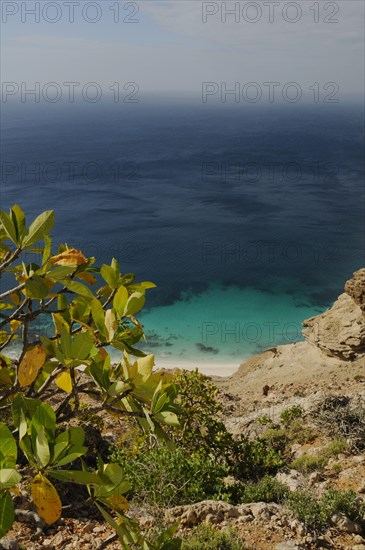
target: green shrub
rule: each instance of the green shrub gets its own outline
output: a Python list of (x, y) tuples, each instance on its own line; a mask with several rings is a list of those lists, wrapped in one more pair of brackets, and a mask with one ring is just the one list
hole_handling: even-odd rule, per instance
[(292, 422), (288, 428), (288, 437), (291, 443), (296, 443), (303, 444), (308, 443), (312, 441), (316, 438), (318, 434), (316, 430), (309, 426), (303, 425), (303, 421), (301, 419), (297, 419), (292, 421)]
[(232, 449), (232, 455), (230, 463), (231, 473), (237, 480), (257, 480), (268, 474), (273, 475), (282, 467), (286, 464), (280, 452), (273, 448), (262, 438), (252, 441), (242, 436), (233, 442)]
[(308, 529), (321, 528), (323, 524), (320, 505), (314, 497), (307, 491), (295, 491), (297, 492), (290, 493), (287, 500), (287, 505), (294, 513), (298, 520), (302, 522)]
[(342, 513), (347, 517), (353, 521), (361, 521), (365, 511), (365, 507), (364, 503), (360, 502), (355, 492), (351, 490), (345, 490), (329, 489), (324, 494), (320, 502), (322, 516), (325, 522), (328, 522), (334, 514)]
[(288, 495), (289, 490), (286, 485), (269, 476), (266, 476), (255, 484), (248, 484), (244, 486), (241, 497), (241, 503), (264, 502), (273, 502), (280, 503), (284, 501)]
[(227, 474), (227, 469), (213, 460), (197, 455), (187, 456), (183, 450), (178, 448), (172, 451), (163, 446), (159, 446), (149, 451), (130, 458), (123, 450), (115, 448), (110, 456), (110, 460), (119, 464), (123, 467), (127, 481), (131, 482), (131, 489), (128, 496), (136, 502), (159, 507), (166, 507), (191, 503), (220, 495), (225, 492), (224, 478)]
[(295, 469), (302, 473), (306, 474), (317, 470), (321, 470), (327, 463), (327, 459), (321, 455), (302, 455), (294, 460), (291, 464), (291, 468)]
[(303, 410), (300, 406), (296, 405), (293, 406), (282, 411), (280, 415), (280, 419), (283, 424), (287, 426), (288, 425), (295, 420), (301, 418), (303, 415)]
[(245, 547), (243, 541), (235, 530), (231, 529), (217, 530), (205, 522), (192, 530), (189, 536), (183, 539), (182, 550), (244, 550)]
[(262, 438), (270, 448), (277, 452), (284, 453), (287, 447), (290, 442), (288, 435), (288, 431), (279, 427), (274, 426), (267, 429), (262, 436)]
[(328, 459), (333, 457), (337, 457), (339, 453), (347, 452), (349, 449), (349, 445), (346, 439), (340, 438), (332, 441), (322, 452), (323, 456), (327, 457)]
[(218, 399), (219, 391), (215, 384), (211, 382), (209, 378), (197, 370), (193, 371), (182, 370), (174, 373), (173, 382), (178, 386), (179, 391), (176, 402), (181, 408), (179, 418), (180, 426), (170, 429), (170, 434), (175, 443), (190, 452), (221, 457), (223, 461), (232, 446), (232, 436), (227, 430), (220, 418), (223, 408)]
[(332, 516), (341, 513), (353, 521), (361, 521), (365, 511), (365, 504), (359, 499), (354, 491), (346, 490), (328, 489), (324, 494), (320, 500), (316, 500), (308, 491), (300, 491), (289, 494), (286, 503), (291, 510), (295, 513), (296, 517), (310, 529), (320, 529), (329, 524)]

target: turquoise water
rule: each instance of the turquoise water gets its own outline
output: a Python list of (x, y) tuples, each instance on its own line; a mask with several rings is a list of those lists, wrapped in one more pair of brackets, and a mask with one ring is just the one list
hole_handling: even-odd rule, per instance
[(157, 363), (161, 359), (166, 366), (170, 361), (173, 366), (183, 363), (190, 363), (202, 368), (220, 364), (224, 374), (224, 365), (239, 365), (244, 358), (270, 347), (280, 344), (292, 343), (301, 339), (301, 322), (309, 317), (316, 315), (324, 309), (312, 306), (306, 294), (298, 292), (293, 294), (277, 289), (265, 292), (250, 288), (242, 289), (233, 286), (227, 287), (212, 284), (207, 290), (197, 295), (187, 295), (182, 299), (170, 305), (155, 307), (140, 316), (145, 329), (147, 343), (142, 346), (145, 350), (156, 354)]

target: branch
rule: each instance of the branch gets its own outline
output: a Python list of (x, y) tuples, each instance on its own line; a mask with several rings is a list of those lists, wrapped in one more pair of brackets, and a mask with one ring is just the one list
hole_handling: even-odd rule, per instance
[(19, 247), (0, 265), (0, 272), (2, 271), (15, 260), (19, 256), (22, 251), (21, 247)]
[(21, 283), (21, 284), (14, 288), (7, 291), (2, 294), (0, 294), (0, 300), (2, 300), (8, 296), (9, 295), (18, 290), (22, 290), (25, 286), (25, 283)]
[(29, 298), (25, 298), (24, 300), (16, 310), (9, 316), (7, 316), (3, 314), (2, 315), (3, 318), (7, 318), (5, 319), (7, 320), (0, 323), (0, 328), (1, 328), (17, 317), (17, 316), (21, 311), (30, 301), (30, 299)]

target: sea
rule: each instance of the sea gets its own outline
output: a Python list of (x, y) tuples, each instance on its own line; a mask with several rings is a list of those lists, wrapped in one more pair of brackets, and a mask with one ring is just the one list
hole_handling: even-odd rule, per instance
[[(10, 102), (2, 106), (1, 165), (1, 208), (6, 209), (18, 202), (30, 220), (45, 209), (55, 209), (56, 222), (53, 232), (55, 246), (63, 242), (97, 258), (98, 266), (117, 257), (123, 273), (135, 273), (138, 281), (153, 281), (157, 287), (148, 291), (145, 308), (139, 316), (146, 334), (140, 348), (156, 355), (156, 366), (194, 368), (224, 376), (233, 372), (245, 358), (268, 348), (301, 340), (301, 322), (329, 308), (353, 272), (364, 265), (364, 108), (359, 104), (205, 104), (189, 98), (164, 99), (158, 95), (135, 104), (88, 104), (77, 100), (74, 104), (35, 104)], [(40, 332), (52, 330), (45, 322)]]

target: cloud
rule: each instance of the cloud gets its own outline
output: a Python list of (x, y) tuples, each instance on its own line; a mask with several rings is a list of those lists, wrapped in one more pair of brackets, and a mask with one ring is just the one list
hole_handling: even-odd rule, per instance
[[(202, 23), (202, 2), (188, 0), (163, 2), (157, 0), (140, 3), (140, 24), (133, 25), (133, 41), (130, 27), (127, 32), (105, 34), (106, 27), (94, 26), (92, 38), (81, 37), (77, 25), (67, 28), (67, 35), (40, 34), (39, 27), (27, 25), (27, 34), (20, 33), (3, 38), (3, 80), (32, 82), (95, 81), (108, 87), (115, 82), (136, 81), (144, 91), (199, 92), (203, 81), (227, 82), (228, 86), (235, 82), (296, 81), (308, 86), (314, 82), (337, 81), (343, 91), (361, 93), (363, 89), (363, 31), (361, 23), (364, 10), (364, 3), (350, 0), (339, 2), (338, 23), (326, 24), (322, 19), (330, 13), (320, 12), (320, 23), (314, 23), (314, 13), (309, 10), (311, 3), (306, 0), (299, 2), (303, 14), (297, 23), (287, 23), (280, 10), (285, 3), (281, 2), (274, 21), (270, 24), (268, 7), (257, 23), (234, 22), (232, 17), (222, 24), (221, 12), (207, 19), (207, 23)], [(212, 6), (221, 6), (222, 2), (213, 2)], [(236, 2), (226, 2), (231, 7)], [(248, 2), (240, 2), (241, 7)]]

